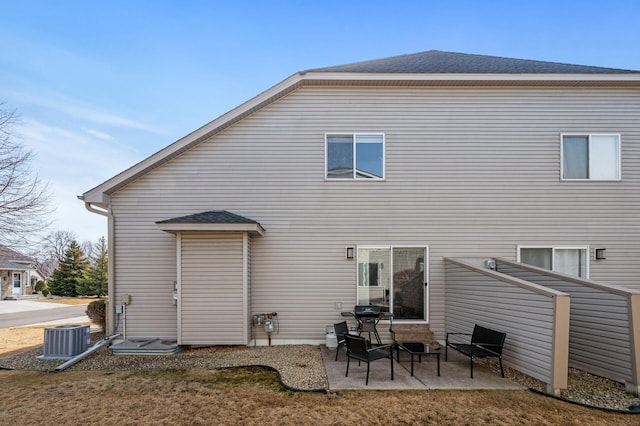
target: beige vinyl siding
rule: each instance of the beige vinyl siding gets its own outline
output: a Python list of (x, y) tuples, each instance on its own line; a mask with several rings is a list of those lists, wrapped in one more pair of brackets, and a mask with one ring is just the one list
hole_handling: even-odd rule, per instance
[(181, 324), (178, 343), (195, 345), (204, 344), (247, 344), (246, 329), (245, 304), (243, 286), (243, 233), (224, 233), (208, 232), (199, 234), (186, 232), (181, 234), (181, 252), (182, 262), (180, 286)]
[(537, 268), (497, 259), (498, 269), (503, 273), (567, 293), (571, 296), (571, 315), (569, 345), (569, 358), (570, 366), (621, 382), (637, 383), (634, 362), (635, 352), (640, 351), (640, 347), (634, 350), (632, 346), (634, 341), (630, 297), (638, 292), (629, 291), (574, 278), (568, 278)]
[(537, 285), (486, 269), (474, 267), (473, 262), (453, 259), (445, 259), (446, 269), (446, 332), (471, 333), (475, 324), (507, 333), (503, 354), (504, 364), (546, 382), (551, 389), (566, 388), (568, 372), (567, 361), (568, 356), (566, 343), (557, 340), (556, 336), (566, 335), (568, 331), (569, 310), (568, 295), (558, 291), (543, 288)]
[[(517, 244), (601, 245), (607, 248), (607, 261), (591, 265), (591, 278), (627, 285), (637, 282), (640, 248), (635, 230), (640, 229), (638, 186), (640, 175), (640, 94), (632, 90), (539, 88), (303, 87), (248, 117), (111, 195), (115, 224), (116, 291), (139, 294), (128, 322), (131, 334), (176, 334), (176, 319), (171, 317), (169, 292), (175, 277), (175, 237), (156, 229), (155, 221), (220, 208), (259, 221), (266, 230), (265, 237), (253, 240), (251, 270), (251, 313), (278, 312), (280, 332), (273, 336), (276, 342), (324, 341), (324, 327), (342, 319), (333, 302), (342, 302), (346, 311), (356, 303), (356, 264), (344, 255), (346, 245), (429, 245), (430, 328), (441, 338), (444, 334), (444, 257), (498, 256), (515, 259)], [(560, 182), (560, 132), (620, 132), (622, 143), (622, 182)], [(324, 176), (324, 134), (335, 132), (383, 132), (386, 134), (386, 181), (325, 181)]]

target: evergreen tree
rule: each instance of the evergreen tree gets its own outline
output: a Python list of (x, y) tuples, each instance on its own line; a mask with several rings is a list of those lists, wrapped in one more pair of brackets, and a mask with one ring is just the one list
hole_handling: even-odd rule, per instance
[(87, 270), (89, 263), (77, 242), (73, 239), (65, 252), (63, 258), (49, 280), (48, 286), (51, 294), (56, 295), (71, 297), (77, 296), (77, 286), (82, 280), (86, 278)]
[(107, 243), (105, 238), (101, 237), (96, 245), (93, 246), (93, 251), (90, 258), (91, 264), (89, 268), (85, 279), (80, 280), (76, 288), (78, 295), (84, 295), (91, 296), (95, 295), (101, 297), (107, 295), (108, 289), (108, 258)]

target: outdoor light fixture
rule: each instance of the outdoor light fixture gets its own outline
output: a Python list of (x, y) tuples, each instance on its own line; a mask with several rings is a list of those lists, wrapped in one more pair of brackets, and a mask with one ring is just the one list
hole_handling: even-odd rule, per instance
[(598, 260), (606, 260), (605, 253), (606, 248), (595, 248), (595, 259)]
[(495, 270), (497, 270), (497, 265), (495, 260), (494, 259), (484, 260), (485, 267), (488, 269)]
[(346, 258), (348, 259), (352, 259), (354, 258), (354, 254), (355, 250), (354, 247), (347, 247), (346, 250)]

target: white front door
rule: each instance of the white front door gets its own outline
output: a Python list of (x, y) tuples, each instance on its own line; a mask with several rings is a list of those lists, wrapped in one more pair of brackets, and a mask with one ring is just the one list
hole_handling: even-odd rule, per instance
[(22, 274), (20, 273), (15, 273), (15, 272), (11, 275), (13, 275), (12, 282), (12, 294), (15, 295), (21, 295), (22, 293)]

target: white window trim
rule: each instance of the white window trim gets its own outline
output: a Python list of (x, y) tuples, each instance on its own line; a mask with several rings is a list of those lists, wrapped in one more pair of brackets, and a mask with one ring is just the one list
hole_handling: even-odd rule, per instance
[(545, 249), (552, 249), (552, 267), (551, 272), (557, 272), (554, 270), (555, 266), (555, 254), (556, 250), (586, 250), (586, 260), (585, 277), (579, 277), (577, 278), (589, 279), (590, 275), (590, 265), (591, 261), (590, 248), (588, 245), (584, 246), (572, 245), (567, 246), (561, 245), (517, 245), (517, 262), (520, 263), (521, 261), (521, 249), (538, 249), (536, 248)]
[[(353, 132), (348, 131), (344, 132), (338, 131), (326, 132), (324, 135), (324, 181), (384, 181), (386, 178), (386, 134), (382, 132)], [(367, 179), (362, 179), (356, 178), (356, 169), (355, 164), (357, 160), (356, 153), (356, 136), (373, 135), (382, 136), (382, 178), (374, 177)], [(353, 146), (353, 155), (354, 163), (353, 176), (350, 178), (328, 178), (328, 136), (333, 136), (336, 135), (352, 136), (354, 141)]]
[[(617, 133), (589, 133), (587, 132), (583, 133), (560, 133), (560, 181), (577, 182), (614, 182), (622, 180), (621, 175), (622, 171), (621, 170), (621, 148), (622, 150), (621, 134)], [(613, 136), (617, 138), (617, 177), (613, 179), (603, 179), (581, 178), (564, 178), (564, 136), (582, 136), (588, 138), (589, 152), (591, 148), (590, 148), (592, 136)], [(591, 165), (589, 163), (589, 170), (591, 169)]]

